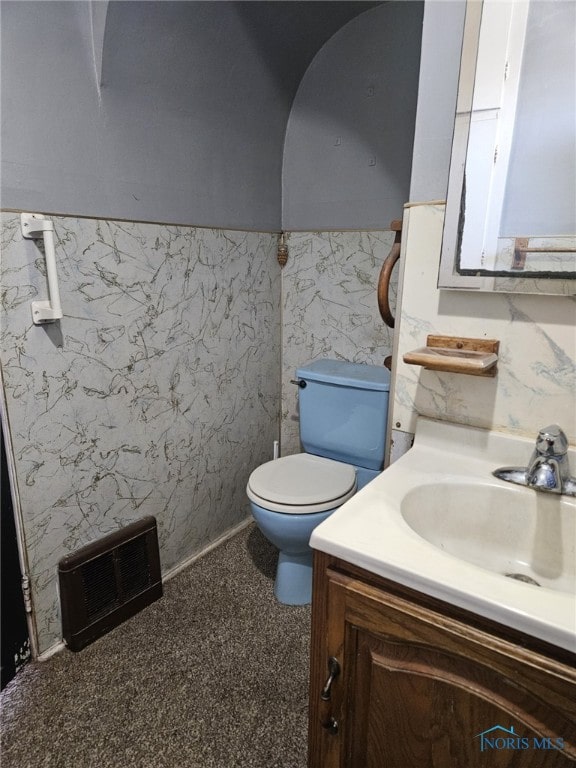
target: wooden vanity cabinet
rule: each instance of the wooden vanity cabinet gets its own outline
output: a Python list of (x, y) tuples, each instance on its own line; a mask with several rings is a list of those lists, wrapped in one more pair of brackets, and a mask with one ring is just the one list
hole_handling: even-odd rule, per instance
[[(429, 597), (369, 573), (323, 553), (315, 552), (312, 627), (309, 739), (309, 768), (560, 768), (576, 766), (576, 656)], [(330, 658), (338, 660), (339, 671), (321, 697), (329, 677)]]

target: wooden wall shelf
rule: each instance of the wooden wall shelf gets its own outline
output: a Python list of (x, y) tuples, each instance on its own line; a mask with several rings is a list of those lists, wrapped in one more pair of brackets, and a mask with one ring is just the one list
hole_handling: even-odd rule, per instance
[(428, 335), (426, 346), (407, 353), (402, 357), (405, 363), (413, 365), (419, 365), (427, 369), (441, 371), (491, 377), (495, 376), (497, 372), (499, 341), (495, 340), (477, 339), (432, 335)]

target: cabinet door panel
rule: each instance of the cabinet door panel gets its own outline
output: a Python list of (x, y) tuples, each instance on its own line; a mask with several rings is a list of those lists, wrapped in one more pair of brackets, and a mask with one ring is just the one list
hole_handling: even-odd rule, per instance
[[(576, 768), (576, 669), (570, 664), (517, 643), (507, 634), (477, 626), (473, 616), (450, 608), (444, 613), (439, 603), (405, 589), (396, 590), (370, 574), (347, 573), (347, 563), (316, 552), (313, 614), (310, 699), (309, 768)], [(329, 698), (320, 696), (326, 679), (328, 659), (333, 656), (339, 659), (341, 672), (332, 685)], [(325, 724), (337, 722), (338, 728), (327, 728)]]
[[(354, 627), (348, 632), (347, 643), (356, 650), (345, 656), (345, 663), (349, 664), (349, 716), (345, 738), (348, 745), (346, 765), (353, 768), (520, 768), (574, 768), (576, 761), (552, 747), (561, 735), (549, 723), (557, 720), (563, 728), (574, 728), (560, 714), (537, 702), (542, 718), (537, 729), (526, 724), (528, 718), (534, 724), (537, 720), (532, 714), (527, 718), (524, 711), (533, 709), (534, 703), (527, 691), (516, 695), (513, 705), (502, 693), (511, 686), (489, 670), (477, 669), (470, 675), (464, 674), (473, 663), (424, 646), (412, 647), (384, 640)], [(480, 733), (498, 725), (502, 727), (483, 738)]]

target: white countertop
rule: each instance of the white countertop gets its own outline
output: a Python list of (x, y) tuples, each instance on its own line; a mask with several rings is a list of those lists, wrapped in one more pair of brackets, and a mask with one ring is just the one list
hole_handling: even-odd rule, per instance
[[(576, 652), (576, 594), (523, 583), (465, 561), (444, 551), (420, 536), (408, 525), (401, 513), (401, 503), (406, 494), (416, 486), (471, 483), (476, 487), (511, 486), (492, 476), (492, 470), (502, 466), (526, 466), (534, 447), (534, 440), (480, 429), (419, 418), (415, 443), (410, 450), (335, 512), (313, 531), (310, 543), (313, 548), (338, 557), (371, 572), (480, 615), (572, 652)], [(561, 498), (572, 507), (576, 517), (576, 499)], [(535, 494), (534, 490), (521, 488), (520, 493)], [(507, 510), (501, 509), (503, 521)], [(575, 464), (572, 450), (572, 472)]]

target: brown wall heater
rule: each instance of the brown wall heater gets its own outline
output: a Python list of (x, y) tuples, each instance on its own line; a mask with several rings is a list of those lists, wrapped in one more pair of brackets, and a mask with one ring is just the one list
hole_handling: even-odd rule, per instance
[(63, 558), (59, 563), (59, 578), (63, 636), (68, 648), (77, 652), (162, 596), (162, 587), (156, 519), (148, 516), (92, 543)]

